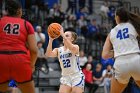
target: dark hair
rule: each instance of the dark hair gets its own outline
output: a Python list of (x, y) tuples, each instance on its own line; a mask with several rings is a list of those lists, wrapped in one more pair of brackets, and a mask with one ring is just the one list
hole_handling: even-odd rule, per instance
[(93, 64), (92, 63), (87, 63), (89, 62), (85, 63), (83, 68), (86, 68), (88, 64), (92, 65), (91, 66), (91, 69), (90, 70), (94, 69), (93, 68)]
[(38, 41), (37, 44), (38, 45), (39, 44), (43, 44), (43, 42), (42, 41)]
[(140, 16), (137, 15), (133, 13), (129, 13), (129, 18), (131, 23), (132, 23), (136, 30), (140, 38)]
[(119, 16), (121, 22), (126, 22), (130, 21), (131, 24), (132, 22), (132, 24), (135, 28), (140, 38), (140, 16), (137, 15), (133, 13), (129, 12), (123, 8), (121, 7), (122, 8), (118, 8), (116, 11), (116, 15)]
[(13, 16), (17, 15), (17, 11), (21, 8), (21, 4), (16, 0), (6, 0), (5, 9), (8, 13), (9, 16)]

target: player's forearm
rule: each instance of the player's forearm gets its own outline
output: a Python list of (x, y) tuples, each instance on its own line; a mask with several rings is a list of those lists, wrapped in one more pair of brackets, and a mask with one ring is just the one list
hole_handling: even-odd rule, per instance
[(65, 45), (67, 45), (68, 49), (73, 50), (74, 50), (75, 47), (74, 46), (65, 36), (66, 35), (62, 35), (62, 36), (64, 40)]
[(109, 56), (111, 58), (115, 57), (114, 56), (114, 52), (115, 51), (111, 50), (110, 49), (108, 57)]
[(53, 41), (49, 39), (49, 41), (47, 49), (45, 55), (46, 57), (50, 57), (50, 56), (52, 52), (52, 43)]
[(113, 48), (110, 40), (110, 37), (109, 34), (105, 42), (102, 53), (102, 58), (106, 59), (114, 57), (114, 51), (111, 49)]
[(31, 65), (32, 67), (36, 65), (35, 64), (37, 59), (37, 53), (39, 52), (35, 51), (34, 52), (30, 52), (30, 57), (31, 55), (30, 61), (31, 59)]
[(102, 53), (102, 57), (105, 59), (112, 58), (114, 57), (114, 51), (110, 50), (111, 51), (105, 51)]

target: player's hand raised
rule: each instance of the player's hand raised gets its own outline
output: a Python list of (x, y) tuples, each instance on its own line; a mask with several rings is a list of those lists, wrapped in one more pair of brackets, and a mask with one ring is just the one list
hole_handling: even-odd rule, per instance
[(60, 34), (63, 38), (64, 36), (64, 30), (62, 26), (61, 25)]

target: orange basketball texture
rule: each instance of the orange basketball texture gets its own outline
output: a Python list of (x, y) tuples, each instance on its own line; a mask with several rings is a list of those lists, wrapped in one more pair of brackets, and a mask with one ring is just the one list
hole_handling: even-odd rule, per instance
[(48, 35), (52, 38), (58, 38), (60, 35), (61, 25), (58, 23), (51, 23), (48, 27)]

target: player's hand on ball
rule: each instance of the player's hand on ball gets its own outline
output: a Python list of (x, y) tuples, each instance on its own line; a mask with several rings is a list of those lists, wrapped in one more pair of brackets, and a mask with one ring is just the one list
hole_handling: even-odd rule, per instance
[(52, 38), (50, 35), (49, 38), (52, 42), (54, 39), (56, 39), (56, 38)]
[(64, 34), (64, 31), (62, 26), (61, 25), (60, 34), (63, 38)]
[(52, 38), (56, 39), (57, 38), (61, 35), (60, 32), (60, 30), (62, 26), (58, 23), (52, 23), (48, 26), (48, 30), (46, 31), (48, 31), (48, 35)]

